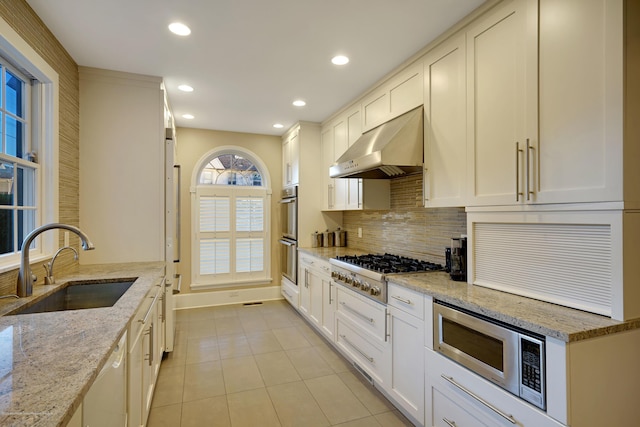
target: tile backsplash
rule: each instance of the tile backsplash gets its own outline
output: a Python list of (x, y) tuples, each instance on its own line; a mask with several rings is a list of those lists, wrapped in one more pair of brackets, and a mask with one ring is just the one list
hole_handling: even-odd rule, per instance
[[(391, 192), (390, 210), (354, 211), (345, 211), (343, 215), (343, 227), (347, 232), (347, 246), (372, 253), (386, 252), (444, 264), (444, 255), (445, 247), (450, 246), (450, 239), (466, 233), (466, 214), (464, 208), (424, 208), (422, 198), (422, 173), (394, 179), (390, 182)], [(358, 238), (358, 228), (362, 228), (362, 237)]]

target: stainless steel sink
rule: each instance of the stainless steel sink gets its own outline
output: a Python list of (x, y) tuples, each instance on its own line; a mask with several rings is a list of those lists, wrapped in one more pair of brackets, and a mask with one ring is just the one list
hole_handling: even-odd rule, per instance
[(137, 279), (132, 279), (122, 279), (115, 281), (93, 281), (71, 282), (66, 286), (48, 295), (42, 299), (28, 306), (19, 308), (9, 313), (11, 315), (85, 309), (105, 307), (113, 306)]

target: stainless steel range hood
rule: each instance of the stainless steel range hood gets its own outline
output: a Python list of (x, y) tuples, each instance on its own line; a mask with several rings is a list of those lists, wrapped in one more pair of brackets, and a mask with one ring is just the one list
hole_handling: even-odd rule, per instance
[(423, 107), (421, 106), (406, 113), (363, 134), (330, 168), (329, 173), (332, 178), (350, 178), (383, 179), (395, 178), (422, 171), (423, 159)]

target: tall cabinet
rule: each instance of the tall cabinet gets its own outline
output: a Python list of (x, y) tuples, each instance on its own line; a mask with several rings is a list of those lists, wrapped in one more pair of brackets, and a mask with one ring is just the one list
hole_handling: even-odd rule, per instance
[(164, 261), (165, 257), (165, 104), (162, 78), (157, 77), (80, 67), (80, 226), (91, 238), (97, 249), (81, 253), (81, 264), (130, 262)]

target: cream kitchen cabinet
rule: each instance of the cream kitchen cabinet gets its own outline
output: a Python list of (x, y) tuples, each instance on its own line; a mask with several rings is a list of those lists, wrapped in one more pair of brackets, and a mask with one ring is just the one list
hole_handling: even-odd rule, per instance
[(623, 115), (623, 0), (567, 0), (561, 1), (539, 0), (539, 44), (538, 51), (539, 93), (539, 137), (531, 136), (532, 151), (530, 157), (529, 176), (531, 199), (535, 203), (614, 202), (623, 200)]
[(128, 332), (128, 385), (127, 389), (128, 409), (128, 423), (129, 427), (146, 425), (150, 409), (158, 373), (162, 357), (162, 353), (160, 345), (160, 330), (159, 326), (161, 310), (160, 298), (163, 292), (164, 283), (151, 289), (148, 293), (130, 324)]
[(80, 228), (88, 234), (99, 251), (82, 251), (80, 258), (81, 264), (95, 264), (127, 262), (165, 261), (165, 100), (162, 78), (83, 67), (79, 68), (80, 118)]
[[(286, 156), (290, 156), (290, 176), (292, 176), (291, 185), (298, 184), (298, 247), (311, 247), (311, 235), (314, 231), (335, 228), (335, 224), (327, 219), (322, 213), (322, 182), (321, 178), (322, 164), (319, 160), (322, 156), (320, 126), (315, 123), (300, 121), (283, 134), (283, 148), (287, 146), (291, 150), (283, 150), (283, 177), (286, 177)], [(285, 151), (291, 153), (285, 156)]]
[(350, 361), (354, 363), (357, 369), (378, 386), (384, 388), (389, 377), (389, 355), (387, 335), (387, 310), (385, 306), (370, 299), (355, 293), (342, 286), (337, 286), (336, 301), (337, 300), (335, 345)]
[(543, 411), (532, 406), (443, 356), (438, 354), (426, 348), (425, 352), (426, 380), (426, 401), (427, 425), (442, 427), (474, 427), (479, 426), (504, 427), (516, 425), (523, 427), (562, 427), (563, 424), (552, 418)]
[(318, 258), (309, 256), (302, 253), (299, 257), (299, 269), (300, 303), (299, 307), (300, 311), (316, 328), (321, 329), (323, 322), (323, 286), (330, 280), (328, 263)]
[(423, 104), (423, 67), (422, 62), (416, 62), (392, 77), (373, 92), (362, 99), (362, 129), (363, 133), (376, 127), (406, 112)]
[(457, 34), (428, 53), (424, 59), (424, 77), (425, 99), (424, 110), (425, 114), (424, 127), (424, 207), (441, 207), (464, 206), (466, 201), (467, 176), (466, 167), (467, 152), (466, 137), (466, 54), (464, 34)]
[(314, 326), (327, 337), (330, 341), (334, 341), (335, 323), (335, 287), (331, 280), (329, 263), (323, 259), (305, 254), (300, 254), (299, 259), (299, 275), (300, 299), (299, 310), (310, 322)]
[(536, 49), (537, 29), (534, 25), (537, 17), (537, 2), (533, 0), (511, 0), (500, 4), (466, 28), (467, 62), (467, 125), (468, 205), (502, 205), (525, 201), (524, 189), (525, 158), (531, 154), (525, 145), (527, 138), (534, 139), (537, 123), (537, 100)]
[(337, 155), (335, 144), (337, 132), (340, 148), (342, 148), (342, 139), (346, 145), (346, 134), (344, 134), (346, 125), (342, 120), (334, 125), (334, 123), (324, 126), (321, 132), (322, 155), (323, 205), (323, 210), (333, 210), (340, 211), (346, 209), (348, 186), (348, 180), (344, 179), (334, 179), (329, 177), (329, 168), (334, 163), (341, 152)]
[(300, 148), (299, 143), (299, 127), (291, 130), (283, 140), (282, 155), (283, 153), (283, 170), (282, 174), (283, 178), (283, 186), (285, 187), (299, 184), (299, 152)]
[(468, 98), (469, 192), (468, 206), (623, 201), (623, 123), (623, 68), (624, 62), (623, 39), (623, 0), (562, 1), (542, 0), (516, 0), (502, 3), (467, 29)]
[(403, 412), (415, 422), (424, 424), (424, 363), (423, 359), (424, 345), (424, 295), (389, 282), (388, 289), (388, 305), (389, 319), (388, 324), (390, 360), (389, 378), (386, 382), (386, 390), (392, 399), (401, 407)]

